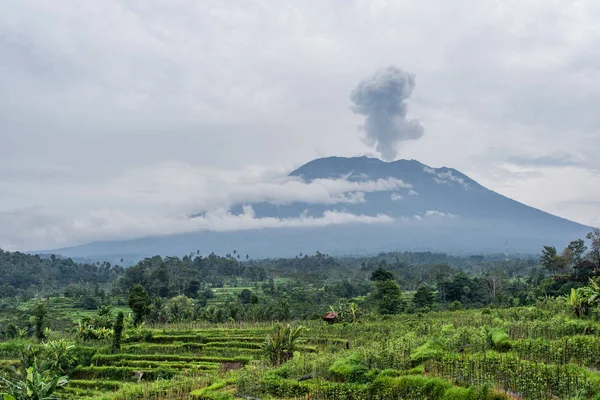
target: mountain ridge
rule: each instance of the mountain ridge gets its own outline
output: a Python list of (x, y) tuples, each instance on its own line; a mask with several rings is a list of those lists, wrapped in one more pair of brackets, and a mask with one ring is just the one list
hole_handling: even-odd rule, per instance
[(210, 252), (226, 252), (236, 249), (241, 253), (259, 257), (291, 256), (318, 250), (345, 254), (403, 250), (430, 250), (461, 253), (503, 252), (508, 241), (515, 251), (527, 253), (538, 251), (542, 244), (564, 245), (569, 241), (583, 236), (591, 228), (521, 203), (486, 188), (462, 172), (450, 167), (432, 168), (416, 160), (399, 160), (388, 162), (368, 157), (333, 157), (313, 159), (288, 174), (309, 183), (316, 180), (339, 179), (360, 183), (368, 183), (387, 180), (398, 185), (391, 190), (357, 191), (351, 199), (334, 204), (299, 202), (277, 204), (266, 202), (236, 204), (229, 209), (233, 215), (242, 215), (250, 205), (256, 218), (274, 217), (286, 219), (300, 216), (318, 218), (328, 212), (333, 212), (372, 217), (387, 215), (395, 221), (388, 224), (370, 224), (348, 223), (333, 226), (282, 228), (264, 228), (223, 232), (203, 231), (162, 236), (149, 236), (126, 240), (101, 241), (55, 250), (59, 254), (75, 257), (95, 257), (100, 259), (117, 255), (134, 255), (141, 257), (157, 254), (166, 255), (182, 255), (193, 251)]

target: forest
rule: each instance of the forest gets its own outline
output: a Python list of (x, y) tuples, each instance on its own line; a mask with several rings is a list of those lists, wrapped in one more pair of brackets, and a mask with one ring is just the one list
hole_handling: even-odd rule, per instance
[(439, 253), (398, 252), (358, 257), (334, 257), (320, 252), (283, 259), (253, 259), (234, 250), (224, 255), (191, 253), (182, 257), (150, 257), (130, 266), (98, 262), (81, 263), (55, 255), (34, 255), (0, 250), (0, 391), (6, 399), (86, 398), (91, 399), (389, 399), (577, 399), (600, 398), (600, 366), (596, 356), (600, 347), (600, 230), (594, 230), (585, 238), (576, 238), (562, 250), (546, 245), (534, 256), (500, 254), (455, 256)]

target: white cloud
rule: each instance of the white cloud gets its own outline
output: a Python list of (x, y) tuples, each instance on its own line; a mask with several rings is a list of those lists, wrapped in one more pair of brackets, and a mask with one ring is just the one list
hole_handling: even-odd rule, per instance
[[(371, 217), (340, 212), (328, 212), (318, 218), (303, 215), (290, 219), (268, 218), (255, 218), (251, 208), (246, 208), (243, 216), (231, 215), (227, 211), (231, 205), (264, 202), (275, 204), (288, 204), (295, 202), (329, 204), (365, 202), (365, 193), (411, 188), (410, 184), (397, 179), (383, 179), (355, 182), (342, 179), (318, 179), (308, 182), (287, 175), (287, 171), (250, 167), (240, 171), (205, 169), (179, 163), (163, 163), (153, 166), (135, 169), (102, 184), (41, 184), (34, 187), (18, 185), (13, 202), (6, 201), (0, 209), (0, 248), (49, 248), (93, 240), (188, 232), (195, 230), (238, 230), (269, 227), (314, 226), (349, 223), (374, 223), (389, 222), (390, 218), (383, 215)], [(22, 202), (20, 198), (28, 198), (36, 191), (44, 191), (44, 205)], [(202, 216), (190, 219), (190, 215), (203, 212)]]
[(393, 201), (401, 201), (405, 198), (399, 193), (393, 193), (390, 195), (390, 199)]
[(465, 190), (469, 190), (469, 184), (461, 177), (456, 176), (450, 170), (444, 171), (440, 171), (436, 169), (428, 167), (423, 167), (424, 172), (434, 175), (433, 179), (436, 183), (441, 184), (446, 184), (451, 186), (453, 181), (462, 186)]
[(311, 217), (302, 215), (292, 218), (263, 217), (258, 219), (250, 206), (245, 206), (242, 214), (234, 215), (224, 210), (217, 210), (199, 217), (190, 218), (186, 215), (170, 216), (136, 214), (117, 210), (98, 210), (70, 219), (58, 219), (52, 216), (45, 217), (43, 223), (38, 215), (34, 221), (30, 213), (23, 219), (16, 219), (0, 215), (0, 220), (9, 227), (25, 223), (31, 227), (30, 231), (17, 230), (16, 233), (22, 232), (28, 237), (4, 237), (0, 234), (0, 247), (10, 249), (21, 245), (14, 240), (26, 240), (31, 243), (56, 247), (75, 240), (82, 243), (109, 238), (116, 239), (125, 239), (137, 237), (203, 231), (214, 231), (221, 232), (270, 228), (313, 227), (358, 223), (363, 224), (384, 224), (394, 222), (393, 218), (387, 215), (367, 216), (335, 211), (326, 211), (321, 217)]
[(435, 210), (427, 210), (424, 215), (426, 217), (430, 217), (451, 218), (455, 218), (458, 216), (457, 215), (450, 213), (443, 212)]
[(409, 190), (408, 194), (411, 196), (415, 196), (420, 194), (416, 191), (412, 189), (410, 190)]

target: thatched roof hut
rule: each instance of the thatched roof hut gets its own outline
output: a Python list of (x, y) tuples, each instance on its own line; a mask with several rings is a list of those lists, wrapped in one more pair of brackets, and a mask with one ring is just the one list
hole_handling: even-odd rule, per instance
[(335, 322), (338, 318), (338, 313), (331, 311), (329, 312), (328, 312), (323, 316), (323, 320), (324, 320), (329, 323), (331, 323)]

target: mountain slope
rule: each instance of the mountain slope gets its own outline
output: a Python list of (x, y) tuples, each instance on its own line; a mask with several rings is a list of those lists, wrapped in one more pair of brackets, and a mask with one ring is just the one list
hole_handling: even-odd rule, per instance
[[(503, 252), (508, 245), (513, 252), (538, 252), (542, 244), (564, 245), (570, 240), (583, 237), (590, 228), (522, 204), (485, 188), (459, 171), (449, 168), (433, 169), (414, 160), (400, 160), (388, 163), (375, 158), (359, 157), (353, 158), (330, 157), (313, 160), (289, 174), (306, 182), (329, 179), (372, 184), (376, 182), (396, 182), (393, 188), (351, 192), (350, 200), (326, 204), (299, 202), (289, 204), (256, 203), (251, 205), (256, 218), (268, 217), (293, 218), (300, 216), (319, 218), (326, 212), (338, 212), (368, 216), (387, 215), (395, 222), (384, 224), (367, 224), (353, 223), (316, 227), (259, 229), (233, 232), (202, 232), (120, 241), (99, 242), (55, 251), (66, 256), (105, 258), (136, 258), (156, 254), (170, 255), (183, 254), (198, 250), (202, 252), (228, 252), (235, 248), (239, 253), (259, 257), (287, 256), (319, 250), (323, 252), (353, 254), (393, 250), (432, 250), (458, 253)], [(243, 204), (231, 207), (232, 214), (243, 214)]]

